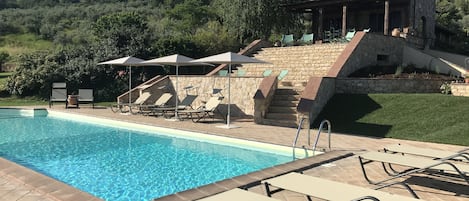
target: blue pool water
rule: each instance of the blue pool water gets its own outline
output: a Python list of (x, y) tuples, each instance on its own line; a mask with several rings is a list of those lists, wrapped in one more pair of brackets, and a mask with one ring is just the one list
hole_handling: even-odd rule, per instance
[(291, 156), (273, 154), (204, 142), (135, 131), (73, 121), (52, 117), (20, 117), (16, 118), (0, 118), (0, 156), (57, 179), (96, 196), (109, 201), (130, 200), (148, 200), (250, 172), (291, 161)]

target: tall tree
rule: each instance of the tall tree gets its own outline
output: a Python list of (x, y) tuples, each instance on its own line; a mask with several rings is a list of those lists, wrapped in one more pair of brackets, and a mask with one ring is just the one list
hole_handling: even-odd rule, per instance
[(116, 13), (100, 17), (94, 25), (94, 31), (99, 43), (99, 47), (103, 48), (103, 56), (124, 56), (133, 55), (137, 56), (145, 53), (148, 36), (148, 29), (146, 19), (134, 12), (127, 12), (123, 13)]
[(250, 0), (234, 0), (230, 1), (222, 0), (214, 0), (213, 3), (221, 19), (221, 23), (228, 28), (230, 32), (239, 38), (240, 42), (244, 43), (246, 39), (249, 40), (261, 38), (268, 39), (273, 30), (283, 31), (297, 28), (301, 26), (298, 20), (298, 16), (288, 12), (282, 5), (286, 0), (258, 0), (254, 1)]

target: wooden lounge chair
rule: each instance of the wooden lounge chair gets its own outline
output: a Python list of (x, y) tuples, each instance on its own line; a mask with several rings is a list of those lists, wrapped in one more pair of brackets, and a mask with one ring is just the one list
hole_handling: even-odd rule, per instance
[(227, 191), (211, 196), (201, 199), (199, 200), (202, 201), (279, 201), (279, 200), (248, 191), (237, 188)]
[(65, 108), (69, 107), (68, 106), (67, 96), (68, 96), (67, 92), (66, 83), (53, 83), (52, 86), (51, 93), (49, 101), (49, 109), (53, 104), (53, 102), (65, 102)]
[[(271, 193), (270, 186), (271, 186), (306, 195), (310, 197), (314, 197), (326, 200), (336, 201), (353, 200), (367, 200), (390, 201), (417, 201), (415, 193), (406, 185), (402, 183), (395, 183), (398, 184), (403, 184), (411, 193), (415, 198), (392, 194), (374, 189), (370, 189), (353, 185), (333, 181), (296, 173), (289, 173), (274, 178), (262, 181), (265, 185), (267, 194), (270, 198)], [(379, 189), (390, 186), (388, 185), (379, 187)]]
[(145, 103), (151, 95), (149, 92), (144, 92), (132, 103), (123, 103), (115, 104), (111, 106), (111, 110), (116, 113), (117, 112), (129, 112), (130, 110), (130, 109), (127, 111), (123, 110), (125, 107), (126, 106), (129, 108), (136, 105), (141, 105)]
[(92, 108), (94, 108), (94, 100), (93, 89), (79, 89), (78, 92), (78, 99), (79, 103), (90, 103), (92, 104)]
[(201, 119), (210, 118), (214, 119), (215, 112), (223, 97), (219, 97), (215, 96), (209, 99), (205, 104), (197, 109), (193, 110), (184, 110), (178, 111), (178, 114), (185, 115), (194, 122), (199, 122)]
[(383, 152), (397, 153), (408, 154), (412, 155), (428, 157), (434, 159), (452, 159), (464, 162), (468, 162), (469, 164), (469, 148), (463, 149), (456, 152), (455, 152), (440, 150), (425, 148), (411, 146), (409, 145), (394, 144), (385, 147)]
[(153, 108), (166, 107), (168, 102), (173, 96), (171, 93), (163, 93), (153, 104), (149, 105), (135, 105), (131, 107), (130, 106), (130, 111), (134, 114), (140, 113), (142, 114), (147, 113), (151, 113)]
[[(386, 153), (378, 152), (368, 152), (358, 156), (359, 160), (365, 179), (372, 184), (378, 184), (398, 178), (410, 175), (416, 173), (428, 172), (429, 173), (450, 173), (455, 174), (460, 177), (464, 180), (469, 184), (469, 177), (466, 175), (469, 174), (469, 165), (465, 164), (455, 163), (451, 163), (451, 161), (446, 158), (435, 160), (429, 158), (414, 156), (407, 155)], [(383, 168), (386, 173), (392, 177), (377, 182), (370, 180), (366, 173), (365, 165), (373, 162), (377, 162), (382, 163)], [(406, 169), (401, 171), (396, 171), (391, 165), (398, 165), (408, 167), (410, 167)]]

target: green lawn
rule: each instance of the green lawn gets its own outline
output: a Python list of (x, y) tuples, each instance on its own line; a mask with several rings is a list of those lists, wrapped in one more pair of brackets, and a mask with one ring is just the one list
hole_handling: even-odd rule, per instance
[[(327, 105), (317, 119), (317, 121), (327, 119), (331, 121), (333, 132), (355, 134), (360, 135), (433, 142), (462, 145), (469, 146), (469, 97), (456, 97), (448, 95), (432, 94), (370, 94), (368, 95), (335, 95)], [(316, 122), (313, 124), (316, 128), (320, 123)]]

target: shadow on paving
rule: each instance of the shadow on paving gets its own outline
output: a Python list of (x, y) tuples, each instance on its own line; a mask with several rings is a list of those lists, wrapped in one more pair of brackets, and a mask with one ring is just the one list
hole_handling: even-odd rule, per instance
[(457, 196), (465, 197), (469, 198), (469, 194), (468, 185), (464, 183), (457, 183), (452, 182), (448, 181), (444, 181), (444, 179), (449, 180), (453, 179), (456, 180), (460, 180), (463, 182), (462, 179), (458, 178), (445, 177), (439, 178), (435, 178), (419, 176), (413, 176), (408, 179), (406, 179), (405, 183), (415, 185), (431, 188), (449, 192), (453, 193)]

